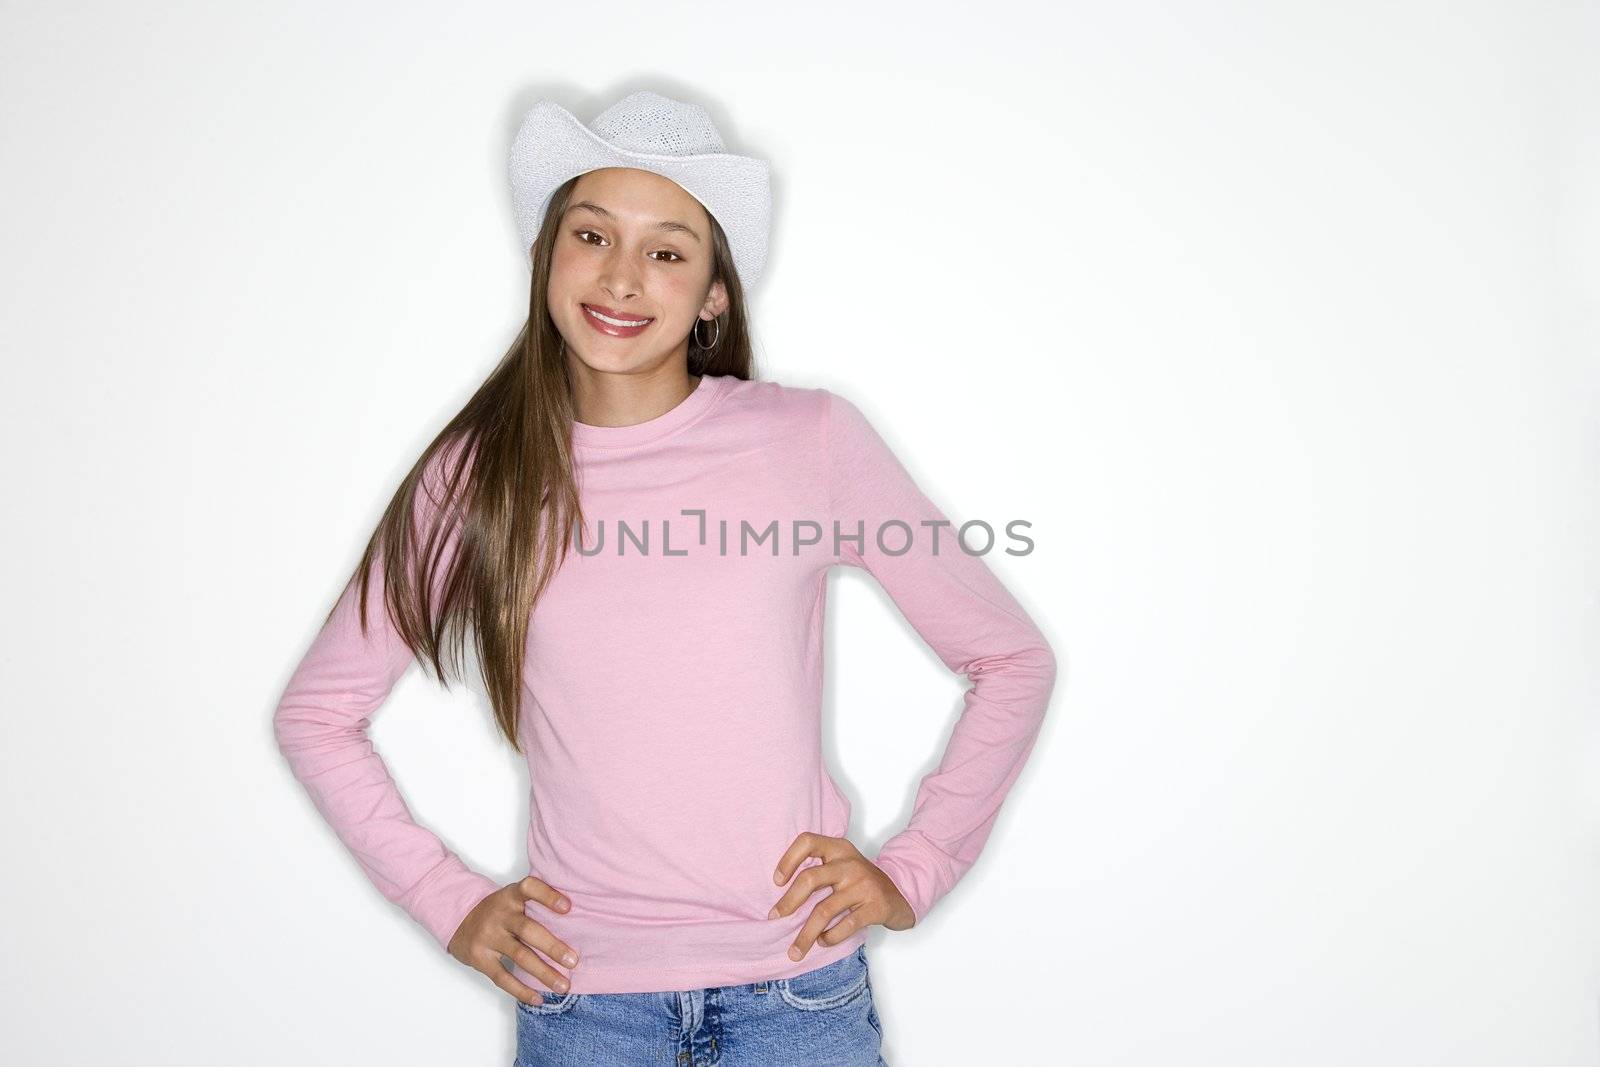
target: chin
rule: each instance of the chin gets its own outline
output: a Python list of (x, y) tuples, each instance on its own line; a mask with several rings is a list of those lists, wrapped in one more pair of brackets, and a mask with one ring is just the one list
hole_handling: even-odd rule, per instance
[(581, 363), (590, 370), (601, 373), (628, 373), (644, 369), (657, 362), (657, 354), (622, 353), (590, 350), (586, 351), (577, 350), (569, 344), (568, 351)]

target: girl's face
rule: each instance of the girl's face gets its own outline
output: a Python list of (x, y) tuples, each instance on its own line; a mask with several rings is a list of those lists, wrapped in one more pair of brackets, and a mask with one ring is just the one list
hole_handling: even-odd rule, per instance
[[(709, 218), (703, 206), (678, 184), (653, 172), (630, 168), (604, 168), (580, 176), (557, 228), (547, 295), (550, 316), (572, 355), (597, 372), (629, 372), (655, 369), (677, 358), (686, 361), (690, 331), (703, 311), (709, 318), (727, 310), (725, 286), (712, 283), (713, 259)], [(628, 324), (604, 321), (595, 312)], [(642, 327), (629, 324), (648, 319)]]

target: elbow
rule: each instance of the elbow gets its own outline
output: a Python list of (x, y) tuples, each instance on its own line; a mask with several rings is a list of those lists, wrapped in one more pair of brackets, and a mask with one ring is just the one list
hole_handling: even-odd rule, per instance
[(1043, 667), (1047, 692), (1053, 689), (1057, 674), (1057, 659), (1054, 647), (1041, 636), (1040, 645), (1042, 653)]
[(297, 752), (303, 747), (308, 730), (312, 725), (305, 716), (302, 709), (286, 695), (277, 705), (273, 712), (271, 721), (274, 739), (279, 752), (292, 761)]
[(295, 778), (308, 785), (325, 774), (366, 758), (372, 750), (367, 719), (362, 716), (341, 717), (331, 704), (287, 695), (272, 715), (273, 733), (277, 747)]
[(343, 721), (324, 702), (310, 699), (292, 689), (284, 694), (272, 714), (272, 729), (277, 748), (297, 772), (313, 753), (330, 752), (360, 740), (362, 731)]
[(1042, 635), (1037, 635), (1032, 641), (1004, 653), (968, 662), (963, 671), (975, 684), (1019, 707), (1025, 707), (1041, 717), (1053, 691), (1057, 672), (1057, 662), (1054, 649)]
[(1053, 692), (1057, 675), (1057, 661), (1054, 649), (1041, 634), (1036, 647), (1029, 650), (1030, 671), (1038, 690), (1039, 713), (1042, 715)]
[(1017, 655), (1015, 661), (1019, 684), (1025, 685), (1027, 689), (1026, 701), (1034, 718), (1042, 722), (1054, 691), (1057, 674), (1057, 659), (1054, 648), (1043, 635), (1039, 633), (1034, 642)]
[(1048, 693), (1053, 687), (1057, 672), (1057, 660), (1054, 648), (1044, 636), (1036, 631), (1029, 643), (1008, 657), (1008, 662), (1016, 673), (1033, 681), (1043, 692)]

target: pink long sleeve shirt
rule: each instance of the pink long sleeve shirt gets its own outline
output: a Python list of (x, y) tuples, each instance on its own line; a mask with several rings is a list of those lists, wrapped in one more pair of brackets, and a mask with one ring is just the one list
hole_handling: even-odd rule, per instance
[[(661, 416), (626, 427), (574, 426), (575, 463), (586, 527), (534, 608), (527, 643), (520, 728), (530, 775), (529, 871), (571, 898), (569, 914), (530, 901), (526, 912), (578, 951), (581, 963), (565, 972), (576, 994), (685, 990), (791, 976), (846, 956), (866, 939), (863, 929), (833, 947), (818, 942), (799, 963), (786, 954), (823, 890), (787, 917), (766, 918), (785, 889), (772, 881), (778, 859), (802, 831), (847, 837), (851, 807), (824, 765), (820, 737), (826, 575), (833, 564), (866, 568), (945, 665), (972, 680), (940, 765), (919, 782), (912, 819), (873, 856), (921, 920), (975, 862), (1037, 736), (1055, 680), (1055, 656), (1040, 631), (979, 555), (964, 551), (949, 525), (853, 403), (828, 390), (704, 375), (692, 394)], [(367, 733), (369, 721), (413, 659), (383, 610), (381, 568), (369, 589), (368, 634), (359, 629), (356, 585), (350, 585), (289, 681), (273, 720), (279, 745), (293, 771), (374, 884), (446, 946), (468, 911), (501, 884), (471, 869), (410, 814)], [(515, 977), (544, 992), (548, 986), (518, 966)]]

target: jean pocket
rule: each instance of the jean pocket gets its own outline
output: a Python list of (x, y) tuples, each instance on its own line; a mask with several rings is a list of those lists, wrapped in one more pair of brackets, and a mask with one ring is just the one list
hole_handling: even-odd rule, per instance
[(809, 1011), (827, 1010), (850, 1003), (869, 992), (869, 975), (864, 946), (858, 946), (856, 950), (848, 955), (814, 970), (775, 981), (776, 988), (782, 1000), (793, 1008)]
[(518, 999), (517, 1004), (520, 1011), (535, 1015), (549, 1015), (560, 1014), (572, 1009), (581, 995), (570, 991), (565, 994), (541, 993), (544, 1002), (536, 1006)]

